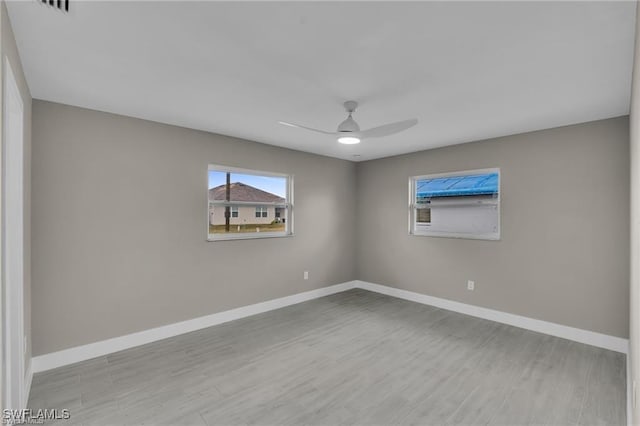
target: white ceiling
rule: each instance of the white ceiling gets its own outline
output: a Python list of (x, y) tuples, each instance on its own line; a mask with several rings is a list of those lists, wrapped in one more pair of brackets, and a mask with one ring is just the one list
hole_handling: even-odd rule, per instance
[[(8, 4), (9, 11), (32, 96), (42, 99), (153, 120), (351, 160), (364, 160), (487, 138), (628, 114), (629, 104), (636, 2), (349, 2), (276, 3), (272, 2), (84, 2), (71, 0), (71, 13), (63, 14), (33, 0)], [(355, 117), (363, 129), (416, 116), (420, 121), (416, 127), (391, 137), (367, 140), (356, 146), (341, 146), (330, 136), (311, 133), (277, 124), (281, 120), (333, 131), (345, 116), (341, 102), (351, 99), (361, 102)]]

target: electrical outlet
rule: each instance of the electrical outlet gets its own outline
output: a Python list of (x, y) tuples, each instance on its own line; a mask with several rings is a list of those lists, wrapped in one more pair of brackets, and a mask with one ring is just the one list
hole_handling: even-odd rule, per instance
[(303, 274), (304, 280), (308, 280), (309, 278), (309, 273), (308, 271), (304, 271), (304, 276)]
[(471, 291), (473, 291), (475, 288), (475, 282), (470, 280), (468, 280), (467, 285), (467, 289)]

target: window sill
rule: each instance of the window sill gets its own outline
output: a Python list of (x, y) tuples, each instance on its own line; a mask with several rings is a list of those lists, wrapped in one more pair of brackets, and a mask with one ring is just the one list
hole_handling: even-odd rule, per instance
[(235, 240), (263, 239), (276, 238), (283, 238), (292, 237), (295, 235), (292, 233), (255, 233), (239, 234), (229, 235), (213, 236), (211, 233), (207, 239), (207, 242), (234, 241)]
[(437, 232), (427, 233), (420, 233), (410, 232), (409, 234), (410, 236), (425, 237), (448, 238), (464, 239), (477, 240), (498, 241), (502, 240), (500, 235), (490, 234), (475, 235), (471, 234), (449, 233), (441, 233)]

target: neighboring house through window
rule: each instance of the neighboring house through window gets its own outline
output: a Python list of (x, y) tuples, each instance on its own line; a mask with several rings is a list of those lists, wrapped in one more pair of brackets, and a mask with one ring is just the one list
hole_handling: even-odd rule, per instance
[(410, 214), (409, 233), (415, 235), (495, 240), (500, 239), (500, 169), (495, 169), (478, 170), (411, 177), (409, 182), (410, 188)]
[(293, 206), (292, 202), (293, 184), (293, 178), (289, 175), (211, 165), (209, 169), (209, 188), (208, 192), (209, 206), (209, 219), (208, 240), (215, 240), (285, 236), (293, 234), (292, 224)]

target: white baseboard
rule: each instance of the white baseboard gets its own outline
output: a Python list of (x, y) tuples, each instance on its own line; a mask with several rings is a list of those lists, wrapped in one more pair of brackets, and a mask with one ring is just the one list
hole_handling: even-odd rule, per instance
[(356, 280), (259, 303), (151, 329), (34, 357), (32, 359), (29, 375), (105, 355), (119, 351), (246, 317), (352, 289), (359, 288), (476, 317), (481, 318), (570, 340), (627, 354), (628, 350), (628, 339), (621, 338), (526, 317), (413, 292), (377, 284)]
[(198, 330), (242, 318), (277, 309), (348, 290), (355, 287), (355, 281), (350, 281), (297, 294), (250, 305), (201, 317), (101, 341), (33, 357), (31, 365), (31, 370), (36, 373), (94, 358), (182, 334)]
[(27, 408), (30, 394), (31, 387), (32, 383), (33, 375), (34, 374), (32, 368), (33, 363), (31, 362), (28, 367), (25, 374), (24, 391), (23, 389), (24, 394), (23, 397), (22, 408)]
[(540, 320), (454, 301), (435, 297), (400, 289), (362, 281), (356, 281), (355, 287), (395, 297), (444, 309), (517, 327), (566, 339), (626, 354), (628, 353), (629, 341), (626, 339)]

